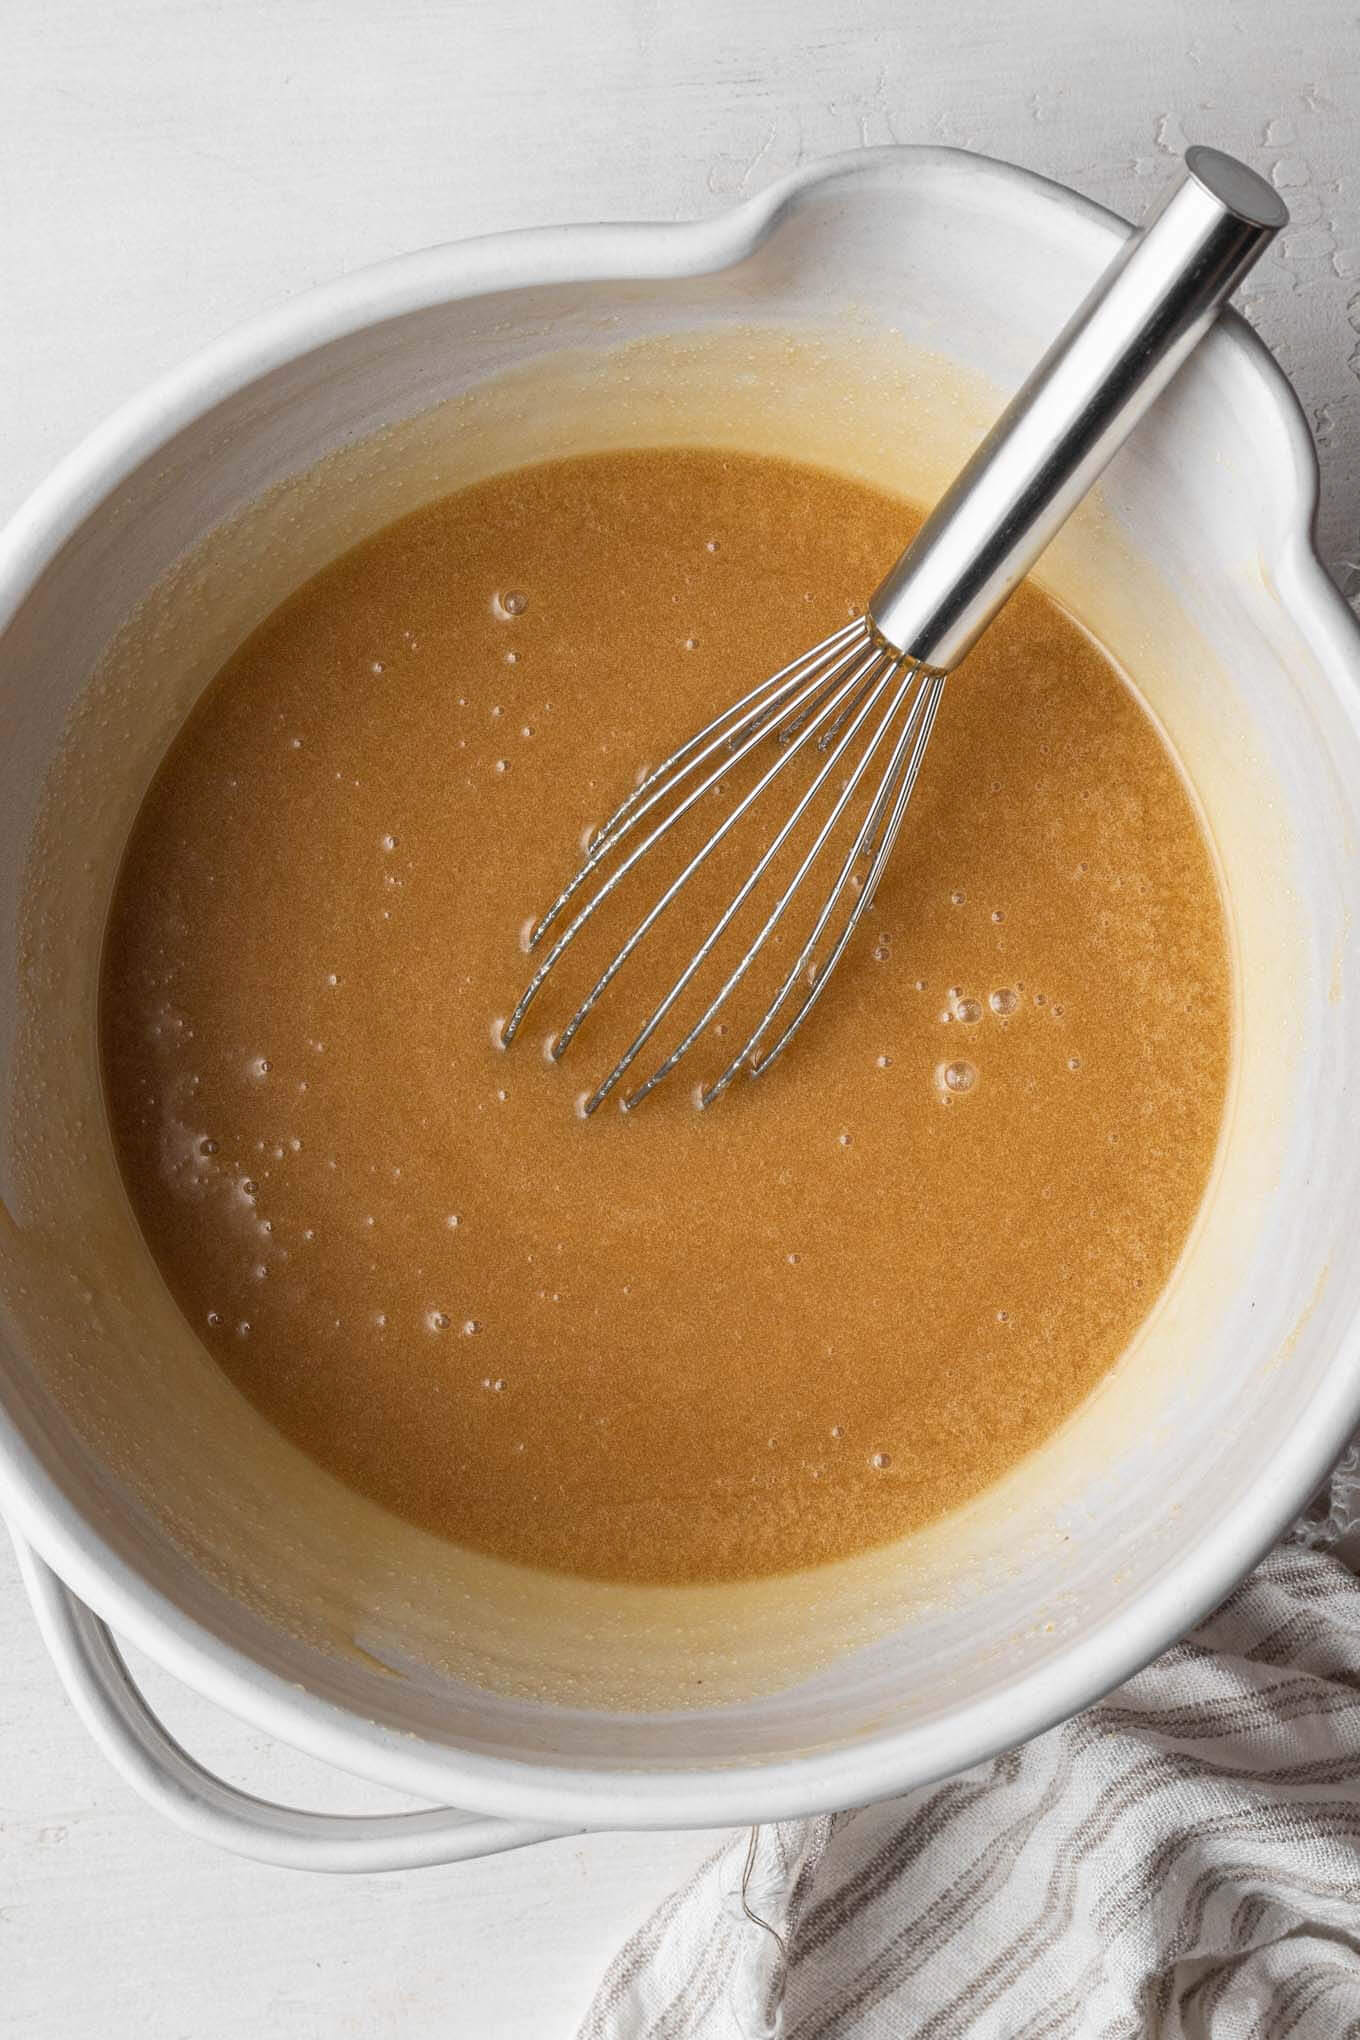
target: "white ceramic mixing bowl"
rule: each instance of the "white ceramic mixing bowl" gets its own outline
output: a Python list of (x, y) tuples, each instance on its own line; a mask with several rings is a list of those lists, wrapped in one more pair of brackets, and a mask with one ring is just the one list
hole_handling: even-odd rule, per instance
[[(0, 1475), (36, 1608), (78, 1705), (117, 1763), (176, 1820), (269, 1859), (342, 1869), (438, 1860), (578, 1827), (731, 1823), (854, 1804), (965, 1767), (1084, 1705), (1158, 1651), (1228, 1590), (1307, 1498), (1360, 1416), (1359, 968), (1351, 935), (1360, 907), (1360, 634), (1311, 552), (1314, 455), (1289, 387), (1240, 320), (1215, 331), (1040, 568), (1041, 579), (1119, 655), (1185, 761), (1222, 863), (1236, 947), (1240, 1053), (1217, 1175), (1178, 1277), (1133, 1351), (1059, 1437), (991, 1494), (906, 1546), (791, 1581), (655, 1592), (549, 1580), (444, 1548), (344, 1490), (286, 1446), (223, 1380), (177, 1315), (138, 1236), (108, 1147), (93, 1052), (98, 947), (117, 856), (141, 793), (182, 714), (233, 646), (297, 581), (392, 516), (479, 473), (565, 448), (664, 438), (780, 448), (925, 496), (943, 482), (1108, 259), (1125, 226), (1071, 193), (1006, 166), (952, 152), (894, 148), (816, 165), (710, 223), (545, 230), (441, 248), (347, 278), (232, 336), (121, 413), (62, 466), (0, 541)], [(475, 1811), (347, 1821), (260, 1806), (198, 1772), (142, 1709), (99, 1617), (237, 1715), (357, 1774)]]

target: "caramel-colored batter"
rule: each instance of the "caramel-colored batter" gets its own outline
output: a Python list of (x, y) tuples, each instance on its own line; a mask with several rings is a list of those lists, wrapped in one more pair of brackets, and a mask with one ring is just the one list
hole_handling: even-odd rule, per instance
[[(341, 1477), (412, 1519), (483, 1551), (592, 1576), (667, 1581), (754, 1576), (841, 1556), (900, 1535), (978, 1491), (1049, 1434), (1124, 1350), (1172, 1272), (1206, 1185), (1220, 1124), (1230, 1055), (1230, 980), (1222, 899), (1191, 799), (1156, 729), (1104, 656), (1044, 598), (1024, 588), (952, 683), (894, 861), (835, 985), (786, 1059), (703, 1115), (691, 1110), (689, 1068), (636, 1115), (576, 1116), (571, 1101), (608, 1064), (606, 1040), (583, 1037), (559, 1069), (540, 1050), (561, 1000), (506, 1054), (493, 1037), (529, 971), (516, 937), (574, 863), (583, 823), (599, 820), (647, 761), (863, 604), (910, 527), (900, 502), (830, 474), (752, 456), (661, 450), (574, 459), (501, 476), (404, 519), (304, 586), (230, 661), (173, 745), (137, 819), (111, 913), (101, 1025), (110, 1113), (132, 1201), (169, 1285), (215, 1358), (275, 1424)], [(646, 973), (621, 1008), (642, 1017)]]

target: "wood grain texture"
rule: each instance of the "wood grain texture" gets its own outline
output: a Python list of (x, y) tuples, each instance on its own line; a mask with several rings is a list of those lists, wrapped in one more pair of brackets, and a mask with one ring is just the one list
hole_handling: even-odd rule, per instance
[[(545, 221), (705, 215), (818, 154), (898, 139), (969, 145), (1042, 170), (1133, 216), (1189, 138), (1242, 152), (1272, 177), (1292, 207), (1293, 224), (1252, 280), (1247, 309), (1296, 384), (1319, 444), (1323, 475), (1321, 550), (1348, 592), (1360, 592), (1360, 36), (1352, 0), (1281, 10), (1274, 0), (862, 0), (576, 0), (553, 9), (518, 0), (96, 0), (7, 0), (0, 84), (0, 515), (119, 400), (227, 326), (337, 272), (437, 240)], [(5, 1550), (0, 1575), (0, 2032), (30, 2039), (367, 2039), (556, 2040), (570, 2033), (618, 1940), (711, 1846), (712, 1836), (603, 1837), (397, 1879), (316, 1880), (221, 1858), (160, 1825), (96, 1756), (56, 1689)], [(189, 1746), (257, 1790), (356, 1811), (393, 1802), (250, 1734), (152, 1673), (151, 1690)]]

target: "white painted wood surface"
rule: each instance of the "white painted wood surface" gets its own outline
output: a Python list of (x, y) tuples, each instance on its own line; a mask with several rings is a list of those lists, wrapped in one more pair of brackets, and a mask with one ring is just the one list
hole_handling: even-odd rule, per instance
[[(1322, 552), (1350, 593), (1360, 589), (1360, 28), (1352, 0), (1139, 0), (567, 0), (4, 0), (0, 114), (0, 516), (112, 405), (228, 325), (339, 271), (436, 240), (544, 221), (707, 214), (806, 158), (870, 142), (929, 140), (972, 146), (1043, 170), (1132, 215), (1141, 209), (1187, 137), (1242, 152), (1273, 176), (1294, 210), (1291, 228), (1251, 284), (1250, 312), (1294, 379), (1317, 436), (1323, 465)], [(311, 1879), (224, 1859), (161, 1826), (92, 1752), (44, 1659), (5, 1550), (0, 1568), (0, 2031), (33, 2040), (260, 2040), (386, 2039), (555, 2040), (572, 2033), (611, 1950), (717, 1837), (597, 1837), (472, 1865), (387, 1879)], [(393, 1804), (229, 1722), (153, 1672), (147, 1682), (187, 1745), (257, 1790), (337, 1809)]]

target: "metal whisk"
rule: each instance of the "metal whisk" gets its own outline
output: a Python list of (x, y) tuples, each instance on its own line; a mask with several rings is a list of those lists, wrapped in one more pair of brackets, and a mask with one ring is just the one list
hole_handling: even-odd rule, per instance
[[(916, 785), (945, 682), (1194, 346), (1288, 215), (1275, 190), (1240, 162), (1209, 148), (1189, 148), (1180, 178), (1112, 262), (859, 616), (724, 710), (650, 772), (588, 843), (585, 862), (530, 934), (531, 951), (559, 929), (502, 1032), (508, 1046), (547, 979), (643, 861), (680, 840), (684, 862), (618, 946), (549, 1048), (560, 1059), (601, 998), (692, 879), (750, 817), (769, 810), (771, 789), (789, 787), (791, 797), (732, 896), (582, 1108), (588, 1115), (619, 1087), (677, 1006), (687, 1013), (680, 1038), (621, 1104), (633, 1108), (674, 1070), (761, 960), (778, 958), (776, 987), (717, 1076), (694, 1093), (697, 1105), (708, 1106), (743, 1068), (758, 1076), (782, 1053), (816, 1006), (874, 896)], [(732, 962), (719, 961), (725, 941), (763, 889), (774, 893), (755, 933)], [(730, 788), (732, 804), (692, 851), (676, 828)], [(825, 890), (809, 906), (814, 870), (827, 854)], [(709, 997), (701, 991), (706, 967), (719, 980)], [(778, 954), (796, 924), (793, 955)], [(681, 1001), (701, 1006), (692, 1020)]]

